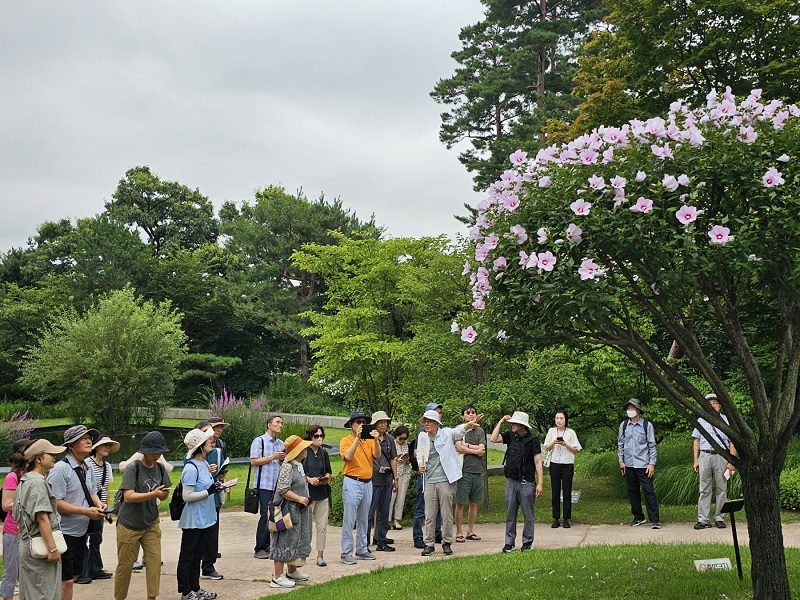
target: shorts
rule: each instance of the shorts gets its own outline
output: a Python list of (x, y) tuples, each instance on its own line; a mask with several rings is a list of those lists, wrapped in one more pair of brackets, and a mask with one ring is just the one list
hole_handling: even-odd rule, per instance
[(465, 473), (462, 474), (462, 478), (457, 481), (456, 502), (458, 504), (478, 503), (484, 501), (484, 477), (483, 473)]
[(66, 552), (61, 555), (62, 570), (61, 581), (70, 581), (77, 577), (81, 574), (82, 570), (85, 553), (87, 552), (87, 533), (79, 537), (70, 536), (65, 534), (64, 536), (67, 547)]

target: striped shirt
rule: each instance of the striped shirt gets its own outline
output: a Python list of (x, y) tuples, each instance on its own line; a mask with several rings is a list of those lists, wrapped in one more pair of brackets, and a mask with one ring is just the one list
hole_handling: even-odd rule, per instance
[[(113, 479), (113, 471), (109, 462), (105, 460), (102, 466), (98, 465), (94, 460), (92, 456), (85, 459), (85, 464), (93, 471), (96, 483), (96, 492), (102, 503), (108, 504), (109, 487)], [(102, 484), (103, 480), (103, 471), (106, 470), (105, 485)]]

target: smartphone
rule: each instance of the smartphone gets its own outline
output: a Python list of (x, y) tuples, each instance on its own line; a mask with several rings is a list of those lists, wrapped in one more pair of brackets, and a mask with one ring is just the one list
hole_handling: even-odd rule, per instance
[(110, 514), (113, 513), (114, 509), (114, 508), (109, 506), (109, 507), (104, 508), (102, 512), (106, 514)]
[(364, 424), (361, 431), (360, 438), (363, 439), (371, 438), (370, 433), (375, 429), (375, 425), (369, 424)]
[(557, 441), (563, 442), (564, 440), (563, 436), (559, 437), (557, 437)]

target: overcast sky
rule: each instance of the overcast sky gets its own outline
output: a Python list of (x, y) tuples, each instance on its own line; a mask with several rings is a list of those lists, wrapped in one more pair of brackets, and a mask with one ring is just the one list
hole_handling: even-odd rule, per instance
[(449, 54), (459, 47), (458, 30), (480, 20), (483, 8), (478, 0), (269, 0), (236, 1), (158, 0), (72, 2), (48, 1), (0, 3), (0, 252), (25, 244), (41, 221), (92, 216), (100, 213), (127, 169), (147, 164), (159, 177), (199, 189), (219, 207), (224, 200), (251, 200), (255, 189), (278, 183), (292, 193), (302, 188), (308, 197), (339, 197), (364, 220), (371, 214), (394, 236), (452, 235), (463, 228), (451, 215), (463, 213), (463, 202), (476, 203), (470, 174), (438, 140), (440, 107), (428, 95), (438, 79), (451, 76), (456, 66)]

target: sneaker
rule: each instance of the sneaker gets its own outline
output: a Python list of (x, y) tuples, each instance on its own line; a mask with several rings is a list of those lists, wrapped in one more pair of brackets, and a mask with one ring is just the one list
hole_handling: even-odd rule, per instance
[(91, 584), (93, 579), (87, 576), (81, 576), (76, 579), (75, 583), (80, 584)]
[(364, 553), (356, 553), (355, 558), (357, 560), (374, 560), (377, 558), (368, 550)]
[(414, 541), (414, 547), (417, 549), (424, 549), (425, 545), (423, 539), (419, 538), (415, 538)]
[(290, 579), (285, 576), (287, 575), (282, 575), (276, 579), (273, 577), (270, 584), (270, 588), (292, 588), (296, 586), (295, 582)]
[(218, 596), (217, 592), (212, 592), (204, 590), (201, 588), (194, 594), (198, 600), (216, 600)]
[(259, 550), (254, 553), (254, 558), (261, 559), (268, 559), (269, 557), (269, 551), (263, 550)]
[(568, 520), (565, 519), (563, 522), (563, 528), (571, 528), (571, 526)]
[(510, 553), (514, 551), (514, 546), (506, 544), (502, 549), (502, 552), (505, 553)]
[(185, 593), (181, 594), (181, 600), (199, 600), (198, 596), (192, 591), (188, 592), (190, 593)]
[(715, 527), (719, 529), (725, 529), (726, 527), (726, 525), (724, 521), (720, 520), (716, 521), (715, 522)]
[(113, 577), (112, 573), (104, 571), (100, 571), (100, 572), (96, 574), (91, 576), (92, 581), (93, 580), (98, 580), (109, 579)]
[(308, 581), (310, 576), (298, 570), (293, 571), (295, 572), (287, 572), (285, 576), (294, 581)]
[(644, 524), (647, 521), (644, 519), (637, 519), (635, 517), (631, 523), (631, 526), (634, 527)]
[(530, 543), (523, 543), (521, 547), (521, 552), (525, 552), (533, 550), (532, 549), (532, 544)]
[(206, 579), (217, 580), (221, 580), (225, 577), (223, 575), (219, 573), (215, 570), (211, 571), (202, 573), (201, 578)]
[(385, 542), (383, 543), (388, 544), (394, 544), (395, 542), (395, 540), (391, 538), (386, 538)]
[(137, 561), (135, 561), (132, 567), (133, 572), (138, 572), (142, 570), (144, 566), (141, 562)]
[(693, 529), (697, 530), (701, 530), (706, 528), (710, 528), (712, 527), (711, 523), (707, 523), (700, 521), (693, 526)]
[(446, 555), (452, 555), (453, 553), (451, 546), (451, 544), (447, 543), (443, 543), (442, 546), (443, 553)]
[(350, 555), (344, 555), (340, 558), (341, 563), (348, 565), (352, 565), (356, 564), (356, 560)]
[(661, 529), (661, 526), (659, 522), (655, 521), (656, 522), (652, 522), (651, 528), (655, 530), (660, 529)]
[(434, 553), (436, 551), (435, 550), (434, 546), (426, 546), (422, 552), (421, 551), (421, 556), (428, 556)]
[(316, 565), (320, 567), (324, 567), (327, 566), (327, 562), (322, 557), (318, 557), (316, 560)]
[(397, 549), (387, 544), (381, 544), (376, 547), (376, 551), (389, 552), (393, 552)]

